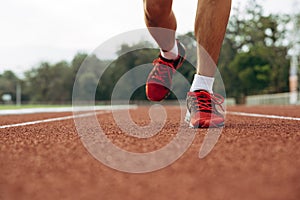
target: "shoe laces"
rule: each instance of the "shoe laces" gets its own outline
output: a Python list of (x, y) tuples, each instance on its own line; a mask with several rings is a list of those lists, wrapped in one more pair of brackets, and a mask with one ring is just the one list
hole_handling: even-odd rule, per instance
[(167, 79), (168, 80), (172, 79), (172, 74), (175, 70), (172, 63), (170, 62), (165, 61), (160, 58), (158, 58), (153, 61), (153, 65), (155, 66), (155, 70), (152, 75), (151, 78), (152, 79), (159, 80), (160, 82), (165, 83)]
[[(196, 108), (197, 111), (212, 112), (217, 112), (215, 105), (216, 107), (216, 105), (220, 107), (220, 109), (224, 112), (222, 105), (224, 101), (224, 97), (217, 93), (211, 94), (207, 92), (203, 92), (203, 91), (198, 94), (196, 92), (195, 97), (197, 98), (193, 98), (194, 104)], [(202, 94), (205, 93), (207, 94)]]

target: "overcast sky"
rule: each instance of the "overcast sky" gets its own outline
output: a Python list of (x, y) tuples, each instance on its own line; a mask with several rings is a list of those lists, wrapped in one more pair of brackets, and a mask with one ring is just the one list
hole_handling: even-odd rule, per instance
[[(20, 75), (26, 70), (36, 66), (42, 61), (49, 61), (53, 63), (63, 60), (70, 61), (78, 51), (90, 53), (103, 42), (118, 34), (136, 29), (145, 28), (143, 17), (143, 13), (142, 0), (37, 0), (10, 0), (1, 2), (0, 13), (0, 73), (9, 69)], [(174, 0), (173, 8), (177, 18), (178, 26), (178, 33), (184, 33), (193, 30), (195, 8), (198, 0)], [(300, 5), (300, 0), (259, 0), (267, 13), (276, 13), (280, 12), (289, 13), (293, 11), (293, 2), (297, 1)], [(234, 5), (245, 0), (232, 0)]]

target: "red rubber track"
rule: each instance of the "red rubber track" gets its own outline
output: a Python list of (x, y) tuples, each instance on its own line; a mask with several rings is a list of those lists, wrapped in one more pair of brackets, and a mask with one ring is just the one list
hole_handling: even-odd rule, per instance
[[(208, 130), (204, 129), (197, 130), (196, 138), (186, 153), (173, 164), (158, 171), (144, 174), (133, 174), (116, 171), (102, 164), (91, 156), (81, 143), (72, 119), (32, 125), (0, 129), (0, 199), (28, 199), (32, 200), (39, 199), (104, 199), (111, 200), (120, 199), (127, 200), (142, 199), (146, 200), (163, 199), (198, 199), (212, 200), (227, 199), (261, 200), (265, 199), (276, 200), (300, 200), (300, 121), (227, 115), (225, 127), (218, 142), (210, 154), (202, 160), (198, 158), (199, 149)], [(97, 115), (108, 137), (117, 145), (125, 149), (135, 152), (148, 152), (166, 145), (175, 135), (179, 125), (180, 109), (174, 106), (166, 107), (168, 118), (163, 130), (156, 135), (148, 139), (137, 139), (125, 135), (115, 124), (111, 113)], [(271, 106), (241, 107), (229, 107), (228, 111), (236, 111), (287, 116), (292, 117), (300, 117), (300, 106)], [(0, 116), (0, 126), (10, 124), (71, 115), (71, 113), (55, 113), (51, 114), (41, 114), (6, 116)], [(141, 107), (130, 111), (132, 117), (137, 124), (142, 125), (149, 124), (148, 107)], [(186, 124), (184, 129), (189, 130)]]

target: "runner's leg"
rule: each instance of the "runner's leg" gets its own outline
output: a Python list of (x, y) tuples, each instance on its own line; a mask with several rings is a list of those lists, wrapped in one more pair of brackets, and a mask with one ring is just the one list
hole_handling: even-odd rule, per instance
[(205, 49), (210, 56), (214, 62), (214, 65), (207, 63), (207, 56), (198, 47), (198, 55), (197, 74), (210, 77), (214, 76), (219, 57), (220, 52), (226, 29), (229, 17), (231, 6), (231, 0), (198, 0), (197, 12), (195, 22), (195, 36), (198, 43), (200, 45)]
[[(156, 41), (162, 50), (166, 51), (170, 50), (174, 47), (175, 37), (175, 33), (177, 26), (176, 19), (174, 14), (172, 10), (172, 0), (143, 0), (144, 4), (145, 21), (146, 25), (148, 28), (150, 33)], [(165, 28), (163, 29), (151, 29), (151, 27), (158, 28)]]

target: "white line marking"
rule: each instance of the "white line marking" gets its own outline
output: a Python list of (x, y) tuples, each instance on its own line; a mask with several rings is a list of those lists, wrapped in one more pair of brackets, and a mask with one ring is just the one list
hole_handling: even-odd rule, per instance
[[(19, 123), (15, 124), (5, 125), (0, 126), (0, 129), (3, 129), (7, 128), (24, 126), (50, 122), (67, 120), (70, 119), (87, 117), (89, 116), (103, 114), (108, 113), (111, 111), (109, 110), (102, 110), (102, 111), (79, 114), (68, 116), (63, 117), (51, 118), (43, 120), (39, 120), (28, 122)], [(226, 114), (233, 115), (241, 116), (256, 117), (262, 118), (277, 119), (289, 120), (300, 121), (300, 118), (296, 117), (291, 117), (274, 115), (258, 114), (254, 113), (236, 112), (227, 111)], [(135, 108), (137, 107), (132, 107)]]
[(61, 112), (84, 111), (103, 110), (107, 110), (118, 109), (116, 110), (122, 109), (135, 108), (138, 106), (134, 105), (110, 105), (90, 106), (79, 106), (75, 105), (73, 106), (68, 107), (48, 108), (32, 108), (14, 109), (4, 110), (0, 110), (0, 115), (16, 115), (25, 114), (44, 113), (54, 113)]
[(300, 118), (296, 117), (291, 117), (283, 116), (273, 115), (259, 114), (253, 113), (237, 112), (229, 112), (231, 111), (225, 113), (231, 115), (245, 116), (252, 117), (267, 118), (272, 119), (276, 119), (291, 120), (300, 121)]
[[(15, 124), (5, 125), (0, 126), (0, 129), (24, 126), (37, 124), (50, 122), (59, 121), (77, 118), (81, 118), (90, 116), (95, 115), (107, 113), (113, 110), (119, 110), (136, 109), (137, 107), (137, 105), (110, 105), (106, 106), (84, 107), (75, 106), (71, 107), (73, 111), (73, 112), (86, 111), (92, 111), (92, 112), (81, 114), (74, 114), (70, 116), (61, 117), (45, 119), (43, 120), (39, 120), (28, 122), (19, 123)], [(101, 110), (97, 112), (93, 109), (97, 109), (95, 108), (101, 108)]]
[(70, 119), (79, 118), (87, 117), (89, 116), (101, 114), (107, 113), (110, 111), (100, 111), (98, 112), (92, 112), (83, 114), (79, 114), (68, 116), (63, 117), (51, 118), (43, 120), (39, 120), (28, 122), (19, 123), (15, 124), (5, 125), (0, 126), (0, 129), (15, 127), (17, 127), (31, 125), (43, 123), (45, 123), (57, 121), (61, 121)]

